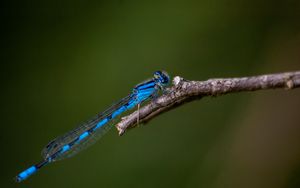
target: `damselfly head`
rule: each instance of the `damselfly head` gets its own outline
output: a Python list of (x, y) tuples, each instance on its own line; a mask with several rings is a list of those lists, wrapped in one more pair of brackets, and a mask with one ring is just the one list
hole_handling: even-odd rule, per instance
[(168, 85), (170, 81), (170, 78), (168, 74), (166, 73), (168, 72), (162, 71), (156, 71), (154, 74), (154, 79), (162, 85)]

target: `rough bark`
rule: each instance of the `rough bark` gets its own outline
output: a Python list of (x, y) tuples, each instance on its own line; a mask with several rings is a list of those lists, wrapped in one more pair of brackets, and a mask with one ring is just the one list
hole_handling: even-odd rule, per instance
[(199, 99), (206, 96), (219, 96), (225, 94), (246, 91), (253, 91), (279, 88), (290, 89), (300, 87), (300, 70), (295, 72), (290, 72), (264, 75), (248, 77), (234, 78), (230, 78), (210, 79), (206, 81), (192, 81), (186, 80), (178, 76), (174, 77), (172, 86), (166, 90), (165, 94), (153, 100), (148, 104), (139, 109), (139, 111), (135, 111), (129, 115), (122, 118), (122, 119), (116, 126), (118, 130), (120, 135), (124, 134), (127, 129), (134, 127), (138, 124), (145, 124), (153, 118), (165, 112), (175, 108), (187, 102)]

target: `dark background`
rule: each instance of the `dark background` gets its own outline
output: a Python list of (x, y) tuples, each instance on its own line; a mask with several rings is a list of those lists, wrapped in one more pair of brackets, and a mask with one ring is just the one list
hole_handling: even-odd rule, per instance
[(186, 105), (157, 117), (147, 125), (135, 129), (120, 137), (114, 129), (93, 146), (72, 158), (49, 165), (20, 185), (12, 181), (15, 175), (31, 165), (41, 160), (40, 151), (50, 140), (70, 130), (80, 122), (103, 110), (113, 102), (127, 95), (136, 84), (151, 76), (155, 70), (167, 70), (171, 76), (179, 75), (188, 79), (201, 80), (220, 77), (235, 77), (296, 70), (300, 70), (300, 1), (296, 0), (275, 1), (247, 0), (141, 1), (114, 0), (106, 2), (94, 1), (65, 0), (57, 1), (12, 1), (1, 4), (1, 179), (0, 188), (21, 187), (35, 188), (40, 187), (131, 187), (192, 187), (233, 188), (238, 187), (265, 188), (300, 187), (300, 90), (273, 90), (234, 94), (213, 98), (207, 98)]

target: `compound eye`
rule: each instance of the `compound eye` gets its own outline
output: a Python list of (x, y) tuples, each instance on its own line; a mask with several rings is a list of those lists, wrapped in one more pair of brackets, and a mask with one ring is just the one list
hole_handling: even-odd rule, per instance
[(168, 83), (169, 82), (169, 78), (168, 75), (164, 74), (162, 75), (163, 83)]
[(161, 75), (163, 73), (161, 71), (157, 71), (153, 74), (157, 75)]
[(154, 74), (154, 78), (159, 79), (161, 76), (160, 71), (156, 71)]

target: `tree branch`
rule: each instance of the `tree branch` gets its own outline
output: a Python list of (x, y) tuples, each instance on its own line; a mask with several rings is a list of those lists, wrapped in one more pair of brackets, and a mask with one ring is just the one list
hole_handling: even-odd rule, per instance
[(210, 79), (206, 81), (189, 81), (182, 78), (178, 76), (174, 77), (172, 86), (168, 88), (166, 94), (164, 94), (143, 107), (139, 111), (135, 111), (129, 115), (122, 118), (122, 120), (115, 126), (118, 130), (120, 135), (124, 134), (127, 129), (131, 128), (136, 126), (139, 118), (139, 124), (143, 123), (144, 124), (148, 122), (153, 118), (161, 114), (177, 107), (185, 103), (195, 100), (200, 99), (206, 96), (217, 96), (225, 94), (246, 91), (251, 91), (280, 88), (291, 89), (298, 87), (300, 87), (300, 70), (295, 72), (290, 72), (257, 76), (249, 77), (236, 78), (216, 79)]

